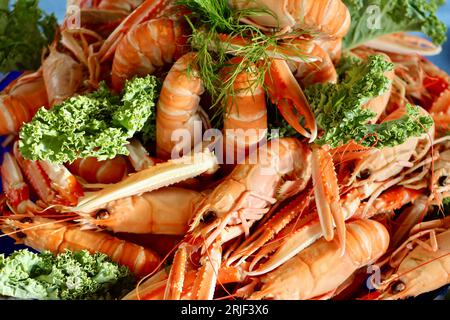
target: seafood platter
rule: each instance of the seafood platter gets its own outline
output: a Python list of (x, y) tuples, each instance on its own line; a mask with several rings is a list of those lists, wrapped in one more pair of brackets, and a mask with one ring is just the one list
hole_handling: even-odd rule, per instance
[(429, 60), (445, 51), (446, 23), (437, 17), (442, 1), (416, 0), (388, 1), (342, 0), (70, 0), (62, 22), (42, 11), (35, 0), (0, 1), (0, 73), (7, 75), (1, 80), (0, 107), (1, 164), (0, 225), (0, 297), (30, 300), (90, 300), (103, 299), (148, 300), (386, 300), (445, 297), (450, 279), (450, 75)]

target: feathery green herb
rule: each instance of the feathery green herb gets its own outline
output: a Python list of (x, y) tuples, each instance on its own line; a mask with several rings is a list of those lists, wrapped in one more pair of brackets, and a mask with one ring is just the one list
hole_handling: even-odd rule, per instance
[(111, 159), (118, 155), (129, 155), (126, 146), (135, 133), (142, 130), (150, 117), (155, 111), (155, 99), (158, 80), (153, 76), (148, 76), (144, 78), (136, 78), (127, 82), (122, 96), (113, 96), (104, 83), (97, 91), (86, 95), (75, 96), (49, 110), (41, 108), (30, 123), (25, 124), (20, 131), (19, 147), (24, 157), (31, 160), (44, 160), (54, 163), (72, 162), (78, 158), (95, 157), (101, 160)]
[(421, 32), (430, 37), (434, 43), (439, 45), (445, 42), (447, 29), (446, 24), (439, 20), (436, 14), (439, 7), (445, 3), (445, 0), (347, 0), (343, 0), (350, 11), (352, 19), (351, 29), (344, 39), (344, 47), (347, 49), (352, 49), (368, 41), (383, 35), (399, 32), (409, 32), (416, 31)]
[(53, 40), (58, 26), (56, 18), (53, 14), (49, 15), (45, 14), (38, 6), (39, 1), (35, 0), (16, 0), (11, 11), (8, 0), (0, 0), (0, 73), (4, 73), (16, 70), (34, 70), (38, 69), (41, 63), (42, 50)]
[[(249, 86), (254, 89), (259, 85), (263, 86), (266, 73), (271, 63), (271, 55), (276, 54), (279, 37), (265, 34), (255, 26), (240, 23), (241, 19), (263, 14), (274, 15), (268, 10), (263, 8), (257, 9), (234, 9), (230, 7), (227, 0), (183, 0), (178, 2), (193, 12), (187, 19), (193, 31), (191, 39), (191, 45), (198, 52), (195, 64), (199, 69), (200, 76), (204, 83), (206, 89), (213, 98), (213, 107), (222, 106), (226, 98), (235, 96), (233, 84), (239, 74), (244, 71), (249, 72), (254, 80)], [(242, 57), (241, 61), (233, 67), (233, 72), (224, 80), (221, 76), (220, 70), (228, 65), (230, 56)], [(238, 45), (229, 41), (224, 41), (225, 36), (228, 39), (245, 39), (246, 42)], [(216, 118), (224, 108), (217, 108)], [(297, 57), (301, 57), (300, 51)]]

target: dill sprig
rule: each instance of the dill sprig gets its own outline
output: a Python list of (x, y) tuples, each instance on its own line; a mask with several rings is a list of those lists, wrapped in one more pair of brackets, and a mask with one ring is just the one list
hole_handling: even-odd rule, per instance
[[(239, 9), (231, 8), (228, 4), (228, 0), (182, 0), (178, 2), (190, 10), (191, 14), (186, 18), (193, 31), (190, 41), (191, 45), (197, 52), (195, 64), (199, 70), (199, 74), (206, 89), (212, 97), (212, 106), (215, 110), (212, 120), (217, 126), (222, 118), (225, 107), (225, 102), (229, 97), (234, 98), (236, 94), (234, 87), (234, 83), (241, 72), (248, 72), (253, 83), (249, 83), (250, 91), (260, 86), (264, 87), (265, 76), (271, 65), (272, 57), (277, 56), (284, 56), (283, 50), (295, 53), (295, 59), (301, 59), (302, 55), (295, 47), (289, 49), (287, 44), (283, 49), (277, 44), (281, 38), (279, 35), (265, 34), (255, 26), (241, 23), (242, 19), (264, 14), (274, 16), (272, 12), (265, 8)], [(237, 56), (242, 58), (239, 63), (230, 66), (229, 61), (230, 56)], [(220, 71), (225, 67), (233, 67), (232, 71), (224, 78)], [(291, 33), (288, 37), (294, 37)]]
[(237, 29), (242, 30), (246, 30), (254, 32), (257, 34), (263, 34), (256, 26), (239, 23), (242, 19), (267, 14), (275, 17), (273, 13), (268, 9), (263, 7), (259, 8), (243, 9), (236, 9), (229, 6), (228, 0), (179, 0), (178, 3), (191, 11), (191, 16), (196, 18), (202, 25), (206, 25), (215, 29), (216, 31), (226, 33), (233, 32)]

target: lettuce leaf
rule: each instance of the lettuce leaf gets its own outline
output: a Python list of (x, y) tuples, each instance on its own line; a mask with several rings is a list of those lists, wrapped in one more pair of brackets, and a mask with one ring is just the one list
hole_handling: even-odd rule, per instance
[(368, 41), (383, 35), (399, 32), (421, 32), (430, 37), (435, 44), (440, 45), (446, 41), (446, 25), (438, 19), (436, 13), (439, 7), (445, 3), (445, 0), (343, 0), (351, 13), (352, 21), (351, 29), (344, 39), (344, 48), (351, 49), (356, 47)]
[(9, 1), (3, 0), (0, 3), (0, 73), (6, 73), (15, 70), (34, 70), (38, 69), (41, 63), (41, 58), (42, 50), (53, 41), (58, 26), (56, 17), (53, 15), (48, 15), (41, 10), (38, 6), (39, 1), (35, 0), (16, 0), (11, 11), (9, 8)]
[(430, 117), (421, 116), (417, 108), (408, 106), (406, 115), (399, 119), (379, 124), (368, 124), (369, 120), (375, 118), (375, 113), (361, 107), (368, 101), (385, 93), (391, 81), (383, 74), (394, 67), (391, 62), (387, 62), (382, 55), (372, 55), (366, 61), (353, 57), (344, 57), (338, 66), (339, 80), (338, 84), (317, 84), (306, 88), (305, 93), (316, 117), (318, 127), (323, 130), (323, 135), (315, 142), (322, 145), (327, 144), (334, 148), (353, 140), (365, 146), (381, 148), (400, 144), (405, 142), (409, 137), (423, 134), (430, 128), (433, 122)]
[(71, 98), (49, 110), (41, 108), (30, 123), (24, 124), (20, 132), (19, 148), (24, 157), (31, 160), (44, 160), (54, 163), (72, 162), (78, 158), (93, 157), (103, 160), (114, 158), (117, 154), (128, 155), (127, 145), (130, 138), (138, 131), (142, 130), (147, 121), (154, 111), (156, 90), (159, 81), (153, 76), (148, 76), (144, 78), (136, 78), (127, 82), (122, 97), (112, 96), (106, 85), (102, 84), (98, 90), (90, 94), (77, 96)]
[(0, 255), (0, 295), (8, 296), (23, 299), (56, 300), (111, 299), (118, 298), (133, 288), (134, 280), (132, 275), (128, 268), (112, 262), (109, 257), (102, 253), (91, 254), (87, 251), (74, 252), (67, 250), (63, 253), (56, 255), (46, 252), (36, 254), (26, 250), (20, 250), (7, 257)]

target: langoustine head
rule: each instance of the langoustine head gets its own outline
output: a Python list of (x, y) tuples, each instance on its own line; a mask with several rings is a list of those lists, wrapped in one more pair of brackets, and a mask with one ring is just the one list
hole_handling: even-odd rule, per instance
[[(405, 299), (411, 297), (415, 297), (421, 294), (435, 290), (449, 283), (450, 265), (450, 220), (447, 218), (422, 224), (423, 225), (429, 224), (437, 227), (431, 230), (419, 230), (415, 238), (424, 239), (427, 237), (436, 241), (434, 245), (429, 246), (423, 245), (419, 242), (411, 249), (407, 248), (413, 244), (415, 239), (411, 238), (391, 258), (391, 264), (394, 268), (395, 273), (381, 284), (381, 291), (378, 299), (389, 300)], [(404, 257), (398, 261), (394, 259), (396, 254)]]
[[(414, 136), (409, 138), (403, 143), (393, 147), (388, 147), (381, 149), (373, 149), (368, 151), (357, 163), (351, 181), (357, 178), (362, 181), (381, 182), (386, 181), (403, 171), (405, 167), (411, 167), (416, 164), (424, 158), (432, 147), (434, 137), (435, 127), (433, 124), (427, 132), (419, 136)], [(397, 110), (384, 119), (383, 122), (387, 122), (393, 120), (398, 119), (405, 115), (406, 109), (401, 108)], [(429, 116), (429, 113), (421, 107), (417, 107), (422, 115)]]
[(104, 229), (105, 228), (116, 233), (121, 232), (140, 234), (155, 234), (178, 235), (184, 235), (188, 228), (188, 224), (193, 214), (194, 210), (203, 197), (200, 193), (191, 190), (174, 187), (168, 187), (143, 194), (116, 200), (108, 203), (91, 214), (82, 214), (78, 221), (83, 225), (83, 229), (96, 228)]
[(283, 31), (300, 30), (313, 33), (325, 38), (342, 38), (346, 35), (350, 28), (351, 18), (349, 10), (341, 0), (295, 0), (259, 0), (255, 1), (249, 0), (230, 0), (230, 5), (234, 8), (243, 9), (266, 8), (268, 12), (255, 15), (245, 20), (245, 22), (256, 25), (262, 29)]
[(293, 138), (273, 139), (266, 145), (258, 149), (255, 153), (255, 158), (247, 157), (245, 164), (239, 164), (227, 178), (209, 195), (204, 199), (197, 209), (189, 230), (211, 235), (209, 241), (213, 241), (224, 229), (227, 225), (236, 227), (228, 230), (226, 235), (222, 235), (224, 240), (231, 238), (243, 232), (247, 233), (251, 224), (260, 219), (269, 211), (270, 206), (280, 199), (294, 195), (305, 188), (311, 176), (311, 163), (312, 153), (310, 147)]

